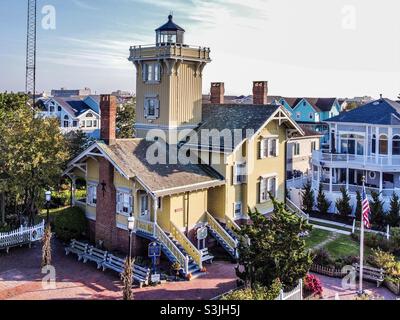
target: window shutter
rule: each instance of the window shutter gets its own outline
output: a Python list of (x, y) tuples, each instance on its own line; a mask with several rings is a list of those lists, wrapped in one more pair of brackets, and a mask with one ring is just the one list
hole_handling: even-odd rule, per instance
[(155, 117), (158, 118), (159, 118), (160, 110), (160, 102), (157, 98), (155, 101)]
[(86, 201), (87, 204), (91, 204), (92, 194), (92, 187), (90, 186), (88, 186), (88, 193)]
[(129, 213), (130, 215), (133, 211), (133, 198), (130, 194), (129, 196)]
[(259, 143), (259, 158), (262, 159), (264, 158), (265, 152), (265, 145), (264, 141), (266, 140), (261, 140)]
[(265, 139), (264, 141), (265, 145), (264, 149), (265, 148), (264, 158), (265, 158), (269, 157), (271, 148), (271, 139)]
[(148, 104), (149, 102), (147, 98), (145, 98), (144, 103), (144, 113), (145, 119), (148, 115)]
[(117, 194), (117, 212), (120, 213), (123, 211), (122, 195), (119, 191)]
[(233, 167), (233, 184), (238, 184), (238, 167), (236, 163)]
[(275, 144), (275, 157), (279, 157), (279, 138), (275, 139), (274, 138)]
[(148, 80), (147, 77), (148, 71), (147, 73), (148, 69), (148, 65), (147, 64), (143, 64), (142, 67), (142, 77), (143, 81), (147, 81)]
[(262, 178), (261, 177), (260, 183), (259, 198), (259, 202), (261, 203), (265, 202), (265, 197), (266, 183), (266, 179)]

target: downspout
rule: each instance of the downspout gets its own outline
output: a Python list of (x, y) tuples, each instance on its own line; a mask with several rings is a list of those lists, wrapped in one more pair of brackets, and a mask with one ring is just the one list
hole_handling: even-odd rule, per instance
[(186, 194), (185, 192), (186, 208), (186, 236), (189, 237), (189, 197), (190, 199), (189, 194), (189, 192), (187, 192)]

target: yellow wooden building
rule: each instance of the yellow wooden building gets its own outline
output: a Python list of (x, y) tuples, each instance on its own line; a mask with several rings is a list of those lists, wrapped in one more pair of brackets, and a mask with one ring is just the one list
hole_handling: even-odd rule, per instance
[[(197, 272), (210, 257), (207, 251), (208, 239), (213, 238), (235, 259), (237, 240), (235, 232), (247, 218), (247, 208), (257, 209), (265, 215), (273, 211), (270, 193), (281, 201), (285, 201), (285, 164), (286, 142), (292, 133), (303, 134), (301, 130), (282, 105), (267, 105), (267, 82), (255, 81), (253, 85), (254, 104), (248, 105), (223, 104), (224, 83), (213, 83), (211, 87), (211, 103), (202, 104), (202, 76), (205, 65), (211, 61), (209, 48), (191, 47), (184, 44), (184, 30), (173, 22), (170, 15), (168, 22), (156, 31), (156, 44), (149, 46), (135, 46), (130, 49), (130, 59), (136, 67), (137, 74), (136, 139), (116, 139), (115, 127), (116, 115), (116, 100), (112, 96), (102, 95), (100, 99), (101, 119), (101, 140), (95, 143), (70, 163), (66, 173), (74, 182), (78, 178), (84, 178), (87, 184), (87, 199), (73, 199), (74, 203), (85, 210), (92, 240), (103, 244), (107, 248), (128, 251), (128, 217), (134, 217), (134, 235), (133, 250), (138, 254), (142, 252), (149, 241), (159, 241), (166, 257), (172, 261), (178, 261), (185, 274)], [(154, 162), (154, 156), (165, 155), (165, 162)], [(185, 155), (185, 162), (175, 158), (175, 154)]]

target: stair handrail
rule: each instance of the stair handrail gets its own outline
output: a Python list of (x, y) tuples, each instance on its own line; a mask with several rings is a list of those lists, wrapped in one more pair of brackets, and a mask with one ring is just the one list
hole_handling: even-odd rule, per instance
[(219, 223), (209, 212), (206, 212), (207, 221), (211, 228), (220, 235), (223, 240), (233, 249), (231, 250), (236, 250), (237, 244), (237, 240), (233, 239), (229, 234)]
[(136, 230), (139, 230), (150, 235), (153, 235), (154, 233), (154, 229), (155, 223), (150, 221), (143, 220), (141, 219), (135, 218), (134, 221)]
[(306, 213), (302, 210), (292, 201), (288, 198), (286, 198), (286, 207), (293, 211), (294, 213), (302, 218), (306, 219), (308, 222), (309, 218), (309, 214)]
[(155, 232), (157, 239), (161, 242), (167, 247), (177, 260), (181, 266), (184, 270), (185, 274), (188, 274), (188, 257), (183, 254), (175, 244), (166, 234), (161, 228), (158, 224), (155, 224)]
[(237, 238), (239, 238), (237, 234), (238, 233), (236, 232), (241, 230), (241, 227), (232, 219), (228, 216), (226, 215), (225, 217), (226, 225), (234, 234)]
[(171, 220), (170, 224), (171, 234), (179, 243), (185, 250), (193, 259), (199, 267), (201, 270), (202, 268), (202, 254), (185, 235)]

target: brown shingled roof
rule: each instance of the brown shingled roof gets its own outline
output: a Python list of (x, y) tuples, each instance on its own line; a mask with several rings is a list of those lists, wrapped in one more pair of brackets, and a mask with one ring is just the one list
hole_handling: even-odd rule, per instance
[(177, 164), (150, 164), (146, 156), (147, 149), (155, 143), (141, 139), (119, 139), (112, 145), (108, 145), (103, 142), (97, 142), (98, 147), (130, 178), (135, 177), (158, 196), (170, 195), (187, 191), (218, 186), (225, 183), (223, 177), (210, 167), (205, 168), (201, 165), (191, 164), (184, 165), (179, 163)]

